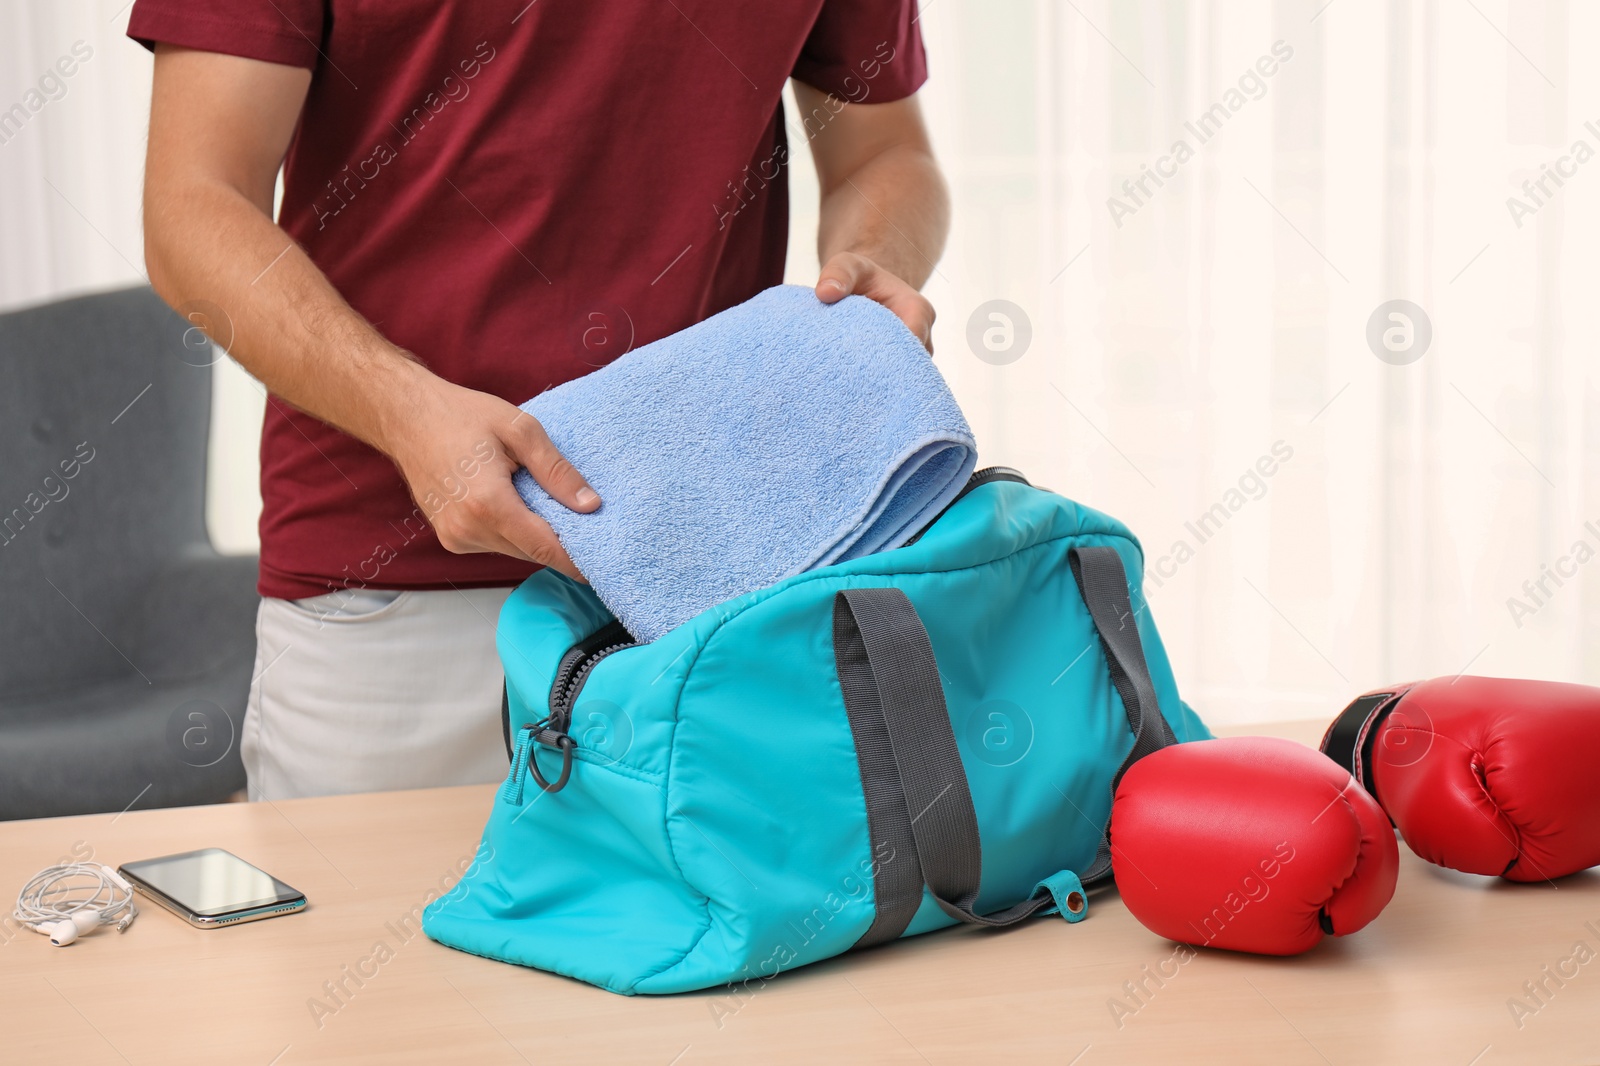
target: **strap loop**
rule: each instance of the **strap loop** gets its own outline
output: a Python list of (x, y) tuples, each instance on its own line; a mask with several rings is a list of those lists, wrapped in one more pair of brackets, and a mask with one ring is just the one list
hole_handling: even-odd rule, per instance
[(1068, 923), (1077, 923), (1087, 916), (1087, 894), (1078, 876), (1070, 870), (1063, 870), (1039, 882), (1034, 891), (1036, 897), (1041, 892), (1047, 893), (1053, 905), (1041, 913), (1050, 914), (1059, 913)]

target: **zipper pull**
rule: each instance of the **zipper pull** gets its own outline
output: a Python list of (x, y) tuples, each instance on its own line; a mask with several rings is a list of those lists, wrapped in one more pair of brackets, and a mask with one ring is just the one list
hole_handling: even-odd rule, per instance
[(512, 805), (520, 806), (523, 801), (523, 793), (529, 766), (529, 750), (531, 745), (535, 727), (530, 725), (522, 728), (518, 733), (513, 752), (509, 774), (498, 795), (499, 801)]

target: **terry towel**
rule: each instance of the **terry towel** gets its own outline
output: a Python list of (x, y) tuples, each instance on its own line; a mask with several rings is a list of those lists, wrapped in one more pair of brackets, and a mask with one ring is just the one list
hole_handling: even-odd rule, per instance
[(653, 640), (708, 608), (804, 571), (902, 545), (946, 506), (965, 484), (977, 459), (971, 431), (945, 382), (918, 341), (891, 311), (859, 295), (825, 306), (808, 287), (779, 286), (673, 335), (636, 349), (595, 372), (552, 389), (522, 404), (603, 499), (592, 514), (573, 513), (549, 496), (521, 469), (514, 484), (529, 507), (551, 524), (569, 555), (613, 614), (641, 641)]

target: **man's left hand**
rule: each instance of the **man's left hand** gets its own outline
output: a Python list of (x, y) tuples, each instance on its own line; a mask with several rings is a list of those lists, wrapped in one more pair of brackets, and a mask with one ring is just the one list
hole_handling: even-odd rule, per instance
[(867, 257), (853, 252), (841, 252), (831, 256), (822, 269), (815, 289), (817, 297), (825, 303), (832, 304), (851, 294), (861, 295), (880, 303), (898, 316), (931, 354), (932, 350), (931, 330), (936, 316), (932, 304), (912, 285)]

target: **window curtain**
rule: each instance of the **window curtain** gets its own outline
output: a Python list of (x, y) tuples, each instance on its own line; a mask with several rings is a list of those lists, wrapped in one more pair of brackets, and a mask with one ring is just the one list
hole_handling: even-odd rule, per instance
[[(1060, 0), (995, 5), (929, 0), (921, 14), (933, 73), (925, 102), (955, 197), (956, 229), (927, 291), (940, 312), (935, 355), (973, 421), (984, 462), (1018, 466), (1037, 482), (1127, 521), (1145, 546), (1148, 597), (1188, 699), (1215, 722), (1330, 716), (1362, 690), (1407, 679), (1470, 672), (1600, 683), (1600, 300), (1600, 226), (1600, 73), (1588, 52), (1600, 36), (1600, 7), (1561, 0), (1354, 3), (1349, 0)], [(1005, 350), (1007, 311), (997, 299), (1019, 308), (1032, 330), (1026, 350)]]

